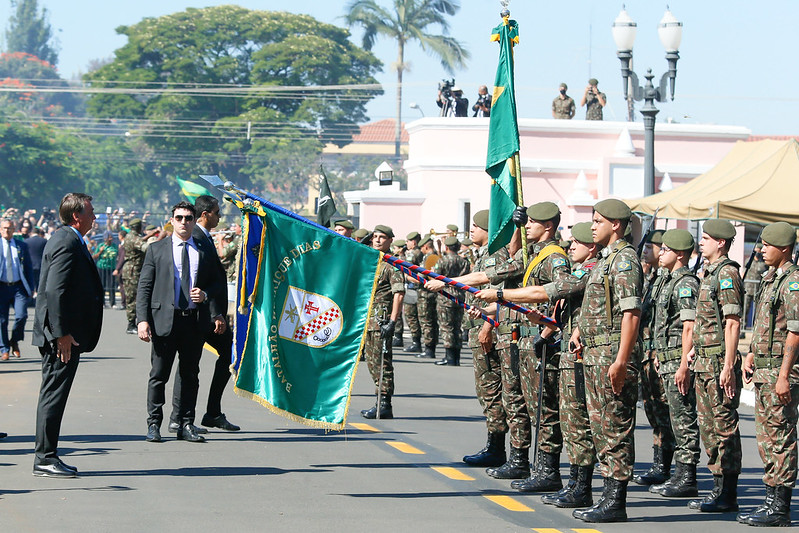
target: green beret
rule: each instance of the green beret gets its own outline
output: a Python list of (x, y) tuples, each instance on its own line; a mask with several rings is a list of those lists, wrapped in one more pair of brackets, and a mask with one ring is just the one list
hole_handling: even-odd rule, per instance
[(793, 226), (786, 222), (778, 222), (770, 224), (764, 228), (761, 238), (765, 242), (773, 246), (780, 247), (793, 246), (796, 241), (796, 231)]
[(353, 237), (359, 240), (362, 239), (371, 233), (366, 229), (362, 228), (359, 228), (353, 232), (352, 237)]
[(421, 247), (432, 242), (432, 240), (429, 234), (426, 234), (421, 240), (419, 243), (420, 248)]
[(689, 231), (682, 229), (671, 229), (662, 234), (662, 244), (671, 249), (677, 251), (684, 251), (693, 250), (695, 243), (693, 235)]
[(406, 245), (406, 241), (402, 239), (397, 239), (392, 242), (392, 246), (395, 247), (403, 247)]
[(736, 236), (736, 231), (730, 221), (722, 219), (711, 219), (704, 222), (702, 230), (711, 237), (718, 240), (722, 239), (729, 240)]
[(340, 220), (338, 220), (334, 222), (334, 227), (336, 226), (340, 226), (346, 229), (350, 230), (354, 230), (355, 228), (353, 224), (348, 220), (344, 219)]
[(632, 213), (628, 205), (621, 200), (610, 198), (597, 202), (594, 207), (594, 211), (598, 213), (608, 220), (630, 220)]
[(384, 225), (376, 225), (374, 231), (375, 232), (379, 232), (384, 234), (388, 237), (393, 239), (394, 235), (392, 228), (388, 226)]
[(454, 236), (449, 236), (451, 237), (447, 237), (444, 241), (444, 244), (449, 247), (450, 246), (455, 246), (460, 244), (458, 238)]
[(576, 224), (571, 228), (571, 232), (572, 238), (582, 243), (587, 244), (593, 244), (593, 237), (591, 229), (592, 223), (590, 222), (582, 222)]
[(565, 83), (561, 83), (559, 87), (560, 87), (567, 90), (568, 88), (567, 84)]
[(531, 205), (527, 210), (527, 215), (533, 220), (541, 222), (549, 221), (560, 215), (560, 211), (556, 203), (545, 201)]
[(450, 224), (446, 226), (448, 230), (455, 232), (458, 232), (458, 226), (453, 224)]
[(598, 80), (595, 78), (590, 78), (588, 82), (590, 86), (591, 85), (595, 85), (594, 86), (598, 85)]
[(140, 227), (142, 223), (142, 219), (138, 218), (134, 218), (129, 221), (129, 226), (132, 228), (136, 226), (138, 226)]
[(466, 237), (461, 242), (461, 244), (468, 246), (470, 246), (474, 243), (473, 242), (470, 238)]
[(665, 230), (657, 229), (658, 230), (653, 230), (650, 234), (649, 242), (658, 245), (663, 244), (663, 237)]
[(474, 224), (480, 228), (487, 231), (489, 224), (489, 210), (481, 210), (474, 214), (473, 219)]
[(147, 231), (149, 231), (157, 229), (157, 226), (150, 224), (152, 225), (148, 225), (145, 229)]
[(419, 233), (415, 231), (412, 232), (408, 234), (407, 233), (406, 240), (409, 241), (416, 240), (416, 241), (420, 240), (421, 237)]

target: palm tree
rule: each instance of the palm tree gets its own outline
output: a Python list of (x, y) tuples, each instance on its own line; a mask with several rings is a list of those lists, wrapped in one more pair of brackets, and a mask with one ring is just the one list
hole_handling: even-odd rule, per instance
[[(364, 28), (363, 49), (371, 50), (379, 34), (397, 41), (398, 48), (397, 61), (394, 66), (397, 72), (396, 120), (395, 139), (395, 158), (400, 159), (402, 92), (402, 84), (403, 74), (408, 68), (404, 61), (405, 45), (410, 41), (417, 41), (423, 50), (434, 56), (438, 56), (445, 71), (452, 73), (455, 68), (462, 68), (469, 57), (468, 51), (455, 39), (447, 35), (449, 27), (446, 17), (454, 15), (460, 8), (460, 0), (393, 0), (393, 9), (383, 7), (375, 0), (354, 0), (347, 7), (346, 20), (350, 27), (357, 24)], [(438, 25), (443, 35), (435, 35), (426, 31), (431, 25)]]

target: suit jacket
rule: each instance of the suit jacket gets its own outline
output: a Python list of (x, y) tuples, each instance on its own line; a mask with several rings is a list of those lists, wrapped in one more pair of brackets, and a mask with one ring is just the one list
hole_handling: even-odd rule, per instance
[(212, 316), (219, 314), (225, 315), (227, 308), (227, 275), (224, 266), (219, 258), (217, 250), (213, 242), (196, 224), (192, 235), (198, 247), (203, 246), (209, 251), (209, 255), (213, 257), (213, 262), (215, 266), (215, 272), (220, 291), (215, 294), (208, 292), (209, 296), (217, 300), (212, 307), (212, 310), (220, 309), (224, 310), (219, 313), (212, 313)]
[[(169, 237), (148, 246), (140, 276), (136, 300), (137, 323), (147, 320), (156, 336), (168, 336), (172, 329), (175, 307), (175, 280), (172, 238)], [(205, 327), (210, 326), (212, 314), (218, 314), (216, 299), (211, 296), (220, 292), (219, 281), (213, 261), (218, 260), (205, 245), (197, 242), (199, 257), (198, 270), (194, 286), (208, 293), (209, 300), (197, 305), (200, 323)]]
[(71, 227), (64, 226), (57, 230), (49, 240), (44, 248), (33, 327), (32, 344), (40, 347), (70, 333), (79, 345), (76, 349), (83, 353), (90, 352), (96, 347), (101, 331), (104, 300), (104, 293), (98, 270), (86, 247), (85, 243)]
[[(10, 241), (11, 245), (16, 248), (21, 277), (21, 281), (29, 297), (32, 296), (35, 288), (36, 288), (33, 273), (32, 259), (27, 245), (24, 241), (13, 238)], [(4, 261), (6, 257), (2, 256), (2, 260)], [(4, 245), (0, 240), (0, 245)]]

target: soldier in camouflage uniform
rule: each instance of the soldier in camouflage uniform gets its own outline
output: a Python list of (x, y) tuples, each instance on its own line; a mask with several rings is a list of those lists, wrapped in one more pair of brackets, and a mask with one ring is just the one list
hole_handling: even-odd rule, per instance
[(708, 466), (714, 478), (714, 488), (705, 498), (689, 501), (689, 508), (707, 512), (725, 512), (737, 510), (737, 483), (741, 468), (741, 444), (737, 409), (739, 404), (741, 388), (741, 368), (737, 350), (740, 330), (740, 318), (742, 310), (742, 282), (739, 272), (739, 265), (726, 257), (736, 232), (729, 220), (713, 219), (705, 222), (700, 247), (706, 266), (698, 297), (694, 333), (694, 364), (697, 413), (700, 433), (708, 458)]
[(142, 236), (142, 219), (134, 218), (129, 222), (130, 230), (123, 243), (125, 254), (125, 262), (122, 269), (122, 277), (126, 298), (126, 313), (128, 321), (127, 334), (137, 334), (136, 319), (136, 297), (139, 278), (148, 244), (147, 240), (155, 234), (157, 230), (150, 231)]
[[(438, 341), (438, 327), (436, 309), (437, 301), (437, 294), (424, 286), (420, 286), (417, 298), (417, 312), (420, 325), (423, 350), (417, 357), (435, 359), (435, 347)], [(425, 235), (420, 242), (420, 247), (423, 254), (421, 265), (425, 265), (430, 257), (434, 254), (433, 241), (429, 235)]]
[[(392, 346), (392, 339), (396, 322), (401, 310), (405, 290), (404, 277), (402, 273), (382, 260), (378, 267), (378, 277), (371, 314), (368, 320), (366, 339), (364, 347), (366, 361), (371, 375), (376, 387), (379, 400), (371, 409), (360, 411), (363, 417), (369, 419), (393, 419), (393, 412), (391, 400), (394, 392), (394, 376)], [(390, 227), (378, 224), (374, 229), (372, 246), (384, 253), (389, 251), (394, 234)]]
[(634, 433), (640, 354), (640, 345), (637, 341), (641, 304), (643, 275), (639, 259), (635, 250), (623, 237), (631, 216), (630, 208), (620, 200), (608, 199), (598, 202), (594, 207), (592, 230), (594, 241), (604, 247), (597, 263), (590, 273), (577, 326), (571, 336), (575, 352), (583, 355), (587, 403), (593, 439), (605, 484), (602, 496), (591, 508), (574, 510), (573, 516), (587, 522), (608, 522), (627, 521), (626, 507), (627, 485), (632, 476), (635, 458)]
[(581, 106), (586, 106), (586, 116), (585, 120), (603, 120), (603, 108), (606, 103), (606, 95), (598, 90), (597, 86), (599, 81), (595, 78), (591, 78), (588, 83), (581, 101)]
[(744, 280), (744, 304), (742, 317), (744, 318), (745, 327), (751, 328), (754, 319), (753, 312), (750, 319), (750, 312), (756, 296), (761, 279), (767, 268), (762, 257), (762, 250), (760, 244), (756, 243), (754, 249), (754, 256), (749, 269), (746, 273)]
[(552, 117), (555, 119), (564, 119), (568, 120), (574, 117), (576, 109), (574, 100), (566, 94), (568, 88), (566, 83), (561, 83), (559, 87), (559, 95), (555, 97), (552, 103)]
[(653, 431), (653, 460), (650, 470), (633, 478), (637, 484), (644, 485), (662, 484), (668, 479), (675, 447), (675, 439), (671, 423), (664, 385), (655, 364), (655, 352), (653, 348), (653, 329), (655, 313), (655, 295), (660, 292), (664, 284), (667, 272), (658, 269), (659, 254), (661, 249), (663, 230), (655, 230), (650, 234), (649, 241), (645, 243), (642, 254), (642, 267), (649, 272), (645, 275), (641, 319), (641, 336), (643, 343), (643, 354), (640, 379), (641, 387), (641, 397), (645, 413)]
[[(419, 320), (417, 304), (418, 302), (418, 293), (420, 286), (419, 282), (412, 278), (406, 275), (406, 295), (403, 307), (403, 313), (411, 335), (412, 343), (404, 349), (406, 353), (421, 353), (421, 328)], [(418, 266), (422, 263), (423, 254), (418, 245), (421, 238), (418, 232), (413, 231), (406, 236), (406, 251), (404, 255), (404, 260)]]
[[(459, 366), (462, 340), (462, 331), (463, 307), (458, 303), (442, 297), (436, 302), (437, 308), (437, 318), (441, 336), (441, 340), (445, 350), (445, 356), (434, 364), (441, 366)], [(458, 254), (460, 243), (456, 237), (452, 236), (444, 239), (444, 254), (432, 269), (439, 274), (451, 278), (462, 276), (469, 272), (468, 262)], [(462, 292), (452, 290), (451, 294), (462, 301)]]
[(652, 346), (658, 362), (658, 370), (664, 387), (676, 443), (675, 450), (676, 467), (673, 475), (664, 483), (651, 485), (649, 491), (668, 497), (688, 497), (697, 495), (696, 470), (700, 455), (699, 435), (693, 374), (689, 369), (688, 354), (693, 347), (692, 339), (696, 313), (696, 301), (699, 291), (699, 280), (687, 267), (695, 243), (691, 233), (685, 230), (675, 229), (667, 231), (663, 236), (659, 264), (663, 272), (659, 277), (662, 281), (652, 295), (654, 318), (652, 322)]
[[(554, 305), (559, 300), (563, 300), (562, 305), (558, 305), (559, 321), (564, 329), (559, 364), (560, 425), (570, 461), (570, 479), (568, 485), (555, 494), (542, 496), (542, 502), (560, 507), (582, 507), (592, 505), (591, 482), (596, 456), (586, 405), (583, 359), (576, 358), (568, 349), (568, 341), (579, 312), (585, 287), (591, 271), (595, 265), (595, 258), (601, 246), (592, 243), (591, 222), (577, 223), (572, 229), (572, 242), (569, 250), (571, 259), (574, 263), (572, 275), (541, 286), (532, 286), (504, 291), (504, 298), (519, 303), (541, 303), (550, 302)], [(480, 291), (476, 296), (485, 301), (495, 301), (496, 291)]]
[[(405, 303), (403, 303), (403, 307), (397, 320), (394, 333), (392, 340), (392, 347), (401, 347), (403, 344), (402, 340), (404, 331), (404, 313)], [(406, 241), (402, 239), (397, 239), (392, 242), (391, 249), (391, 255), (392, 255), (401, 259), (404, 258), (406, 250), (405, 245), (406, 245)]]
[(756, 393), (755, 408), (756, 435), (759, 452), (765, 468), (763, 481), (766, 486), (766, 498), (764, 504), (751, 512), (738, 514), (737, 521), (756, 526), (791, 526), (790, 503), (797, 475), (797, 407), (799, 403), (799, 368), (796, 364), (799, 345), (799, 269), (791, 261), (791, 254), (795, 244), (796, 232), (789, 223), (779, 222), (766, 226), (762, 233), (764, 262), (770, 269), (763, 279), (756, 303), (752, 342), (744, 365), (747, 381), (754, 380)]

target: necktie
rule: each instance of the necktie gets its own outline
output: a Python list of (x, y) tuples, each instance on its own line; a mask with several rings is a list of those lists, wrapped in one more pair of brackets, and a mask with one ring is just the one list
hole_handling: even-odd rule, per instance
[(187, 242), (180, 244), (183, 248), (181, 267), (180, 296), (179, 294), (179, 308), (182, 310), (188, 309), (189, 303), (191, 280), (189, 252), (189, 247)]
[(10, 241), (5, 240), (5, 245), (6, 271), (6, 281), (11, 284), (14, 280), (13, 262), (11, 246)]

